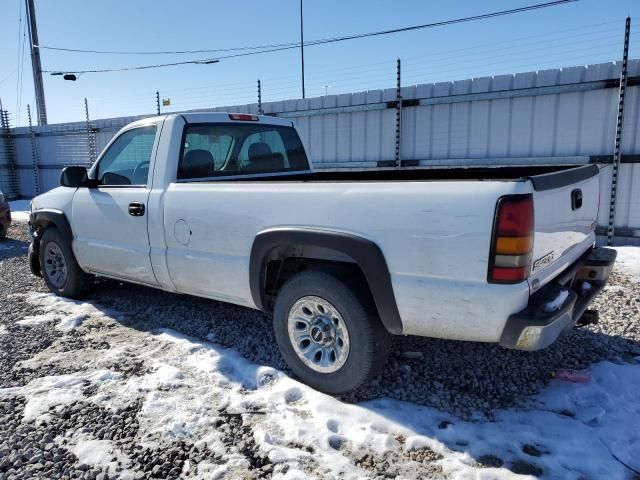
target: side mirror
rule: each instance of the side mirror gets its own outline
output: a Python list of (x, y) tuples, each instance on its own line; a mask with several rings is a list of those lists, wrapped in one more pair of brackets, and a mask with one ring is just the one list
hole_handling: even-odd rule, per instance
[(81, 166), (68, 166), (63, 169), (61, 173), (60, 180), (60, 185), (62, 186), (76, 188), (83, 187), (87, 187), (91, 186), (91, 181), (88, 177), (88, 173), (86, 168)]

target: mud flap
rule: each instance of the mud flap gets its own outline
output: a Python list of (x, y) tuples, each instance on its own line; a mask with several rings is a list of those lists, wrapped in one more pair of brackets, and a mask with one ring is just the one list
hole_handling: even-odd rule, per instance
[(42, 277), (41, 271), (41, 267), (39, 261), (39, 256), (38, 252), (34, 247), (33, 241), (29, 246), (28, 251), (28, 258), (30, 270), (32, 274), (38, 277)]

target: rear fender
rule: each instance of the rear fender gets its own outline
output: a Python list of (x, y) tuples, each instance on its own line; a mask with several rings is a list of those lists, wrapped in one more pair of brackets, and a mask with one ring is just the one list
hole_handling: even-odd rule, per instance
[(278, 228), (260, 232), (255, 238), (250, 257), (250, 287), (253, 300), (256, 306), (262, 310), (266, 309), (265, 295), (266, 271), (271, 252), (281, 247), (317, 247), (336, 251), (352, 259), (359, 267), (363, 273), (370, 289), (379, 315), (386, 329), (393, 334), (402, 334), (402, 324), (392, 286), (390, 274), (382, 251), (374, 242), (358, 236), (346, 233), (307, 228)]

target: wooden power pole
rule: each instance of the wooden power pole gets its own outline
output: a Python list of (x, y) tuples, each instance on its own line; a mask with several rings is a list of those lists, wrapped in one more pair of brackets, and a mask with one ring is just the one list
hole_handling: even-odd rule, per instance
[(47, 125), (47, 117), (45, 99), (42, 75), (42, 70), (39, 50), (39, 46), (36, 21), (35, 13), (34, 0), (25, 0), (26, 6), (31, 52), (34, 85), (36, 101), (38, 125)]

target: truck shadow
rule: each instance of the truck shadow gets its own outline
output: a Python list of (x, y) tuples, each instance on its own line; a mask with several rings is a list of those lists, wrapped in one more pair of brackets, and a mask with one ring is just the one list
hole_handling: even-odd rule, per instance
[(25, 256), (27, 254), (28, 246), (28, 242), (16, 239), (22, 236), (18, 234), (19, 229), (23, 229), (25, 225), (19, 224), (14, 224), (10, 226), (6, 239), (0, 240), (0, 261), (13, 258)]
[[(558, 369), (584, 369), (599, 361), (634, 362), (640, 352), (640, 342), (622, 336), (605, 333), (599, 326), (577, 328), (545, 350), (536, 352), (523, 352), (504, 349), (496, 345), (414, 337), (396, 337), (392, 354), (386, 367), (380, 375), (355, 391), (339, 397), (344, 401), (355, 403), (382, 398), (389, 398), (432, 407), (466, 419), (481, 414), (490, 418), (494, 410), (517, 406), (543, 389)], [(164, 292), (144, 287), (110, 281), (101, 281), (93, 296), (99, 304), (125, 313), (129, 327), (151, 331), (163, 328), (169, 328), (186, 335), (232, 348), (254, 363), (273, 367), (291, 375), (279, 352), (268, 317), (254, 310), (220, 302)]]

